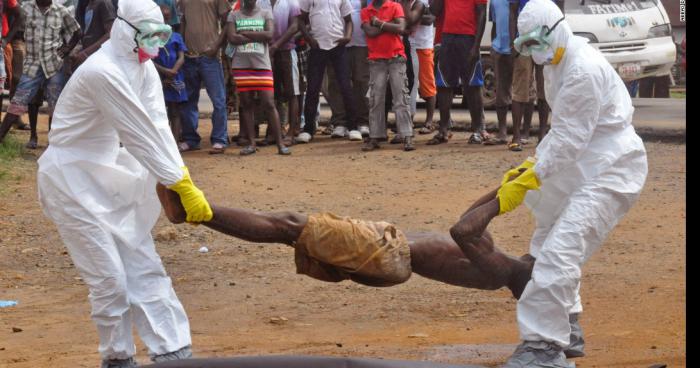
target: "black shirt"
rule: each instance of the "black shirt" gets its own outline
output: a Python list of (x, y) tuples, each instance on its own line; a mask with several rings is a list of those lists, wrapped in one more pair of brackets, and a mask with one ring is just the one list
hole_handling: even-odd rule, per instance
[(87, 5), (91, 1), (81, 1), (76, 10), (76, 17), (84, 32), (83, 37), (81, 41), (83, 48), (87, 48), (99, 40), (105, 33), (105, 24), (114, 21), (116, 14), (115, 8), (111, 0), (93, 0), (91, 5)]

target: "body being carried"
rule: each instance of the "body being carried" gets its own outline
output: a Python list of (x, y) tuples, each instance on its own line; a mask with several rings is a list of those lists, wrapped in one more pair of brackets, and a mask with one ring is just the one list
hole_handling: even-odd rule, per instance
[[(509, 256), (495, 248), (492, 237), (485, 229), (488, 224), (499, 212), (499, 204), (494, 190), (480, 199), (467, 210), (450, 230), (450, 235), (431, 232), (403, 232), (391, 223), (359, 220), (326, 213), (307, 215), (291, 212), (266, 213), (234, 208), (211, 206), (214, 213), (212, 220), (202, 223), (207, 227), (244, 240), (260, 243), (282, 243), (294, 247), (297, 272), (325, 281), (337, 282), (349, 279), (370, 286), (391, 286), (405, 282), (413, 272), (428, 278), (450, 284), (465, 287), (492, 290), (507, 286), (517, 299), (529, 280), (533, 260), (526, 256), (521, 259)], [(184, 223), (184, 212), (176, 195), (159, 185), (157, 190), (167, 216), (174, 223)]]

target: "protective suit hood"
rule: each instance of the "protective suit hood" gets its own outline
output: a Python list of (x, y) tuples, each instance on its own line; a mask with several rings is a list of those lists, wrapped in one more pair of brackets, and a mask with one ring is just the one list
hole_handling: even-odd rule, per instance
[(575, 36), (572, 31), (566, 20), (556, 23), (565, 16), (558, 7), (552, 0), (530, 0), (525, 6), (518, 17), (518, 21), (517, 25), (519, 34), (523, 35), (536, 29), (546, 26), (550, 28), (557, 24), (551, 34), (552, 41), (550, 46), (556, 53), (558, 49), (563, 49), (564, 53), (562, 56), (565, 57), (568, 50), (577, 48), (588, 42), (583, 38)]
[[(143, 21), (163, 24), (164, 22), (159, 6), (155, 2), (146, 0), (120, 0), (117, 16), (124, 19), (133, 25), (137, 25)], [(137, 31), (122, 19), (116, 18), (113, 24), (110, 35), (109, 45), (117, 57), (130, 59), (138, 64), (138, 54), (134, 51), (137, 45), (134, 39)]]

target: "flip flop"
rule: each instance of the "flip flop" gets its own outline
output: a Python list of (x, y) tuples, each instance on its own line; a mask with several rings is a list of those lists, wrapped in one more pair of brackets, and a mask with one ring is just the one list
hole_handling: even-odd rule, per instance
[(249, 145), (244, 148), (240, 150), (240, 155), (243, 156), (251, 155), (256, 153), (257, 152), (257, 148)]
[(446, 137), (442, 134), (440, 133), (438, 133), (430, 139), (427, 143), (427, 145), (436, 145), (449, 142), (447, 141), (450, 139)]
[(523, 150), (520, 144), (518, 143), (512, 143), (508, 145), (508, 149), (511, 151), (513, 151), (518, 152)]
[(226, 148), (222, 145), (218, 144), (214, 144), (210, 150), (209, 149), (209, 154), (222, 154), (224, 153)]
[(200, 147), (194, 147), (188, 146), (190, 145), (185, 142), (181, 142), (178, 147), (180, 153), (181, 152), (182, 153), (192, 151), (200, 150)]
[(435, 131), (436, 127), (433, 125), (425, 125), (425, 126), (419, 129), (418, 132), (420, 135), (430, 134)]

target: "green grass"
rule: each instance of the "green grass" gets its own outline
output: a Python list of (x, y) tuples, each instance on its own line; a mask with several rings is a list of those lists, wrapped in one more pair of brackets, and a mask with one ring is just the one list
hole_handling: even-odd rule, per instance
[(12, 178), (11, 168), (19, 157), (21, 157), (24, 152), (24, 146), (12, 135), (7, 135), (0, 145), (0, 182), (8, 180)]
[(670, 92), (670, 97), (673, 98), (685, 99), (686, 97), (686, 90), (684, 89), (671, 89)]
[(12, 135), (7, 135), (3, 141), (0, 145), (0, 163), (6, 164), (19, 157), (24, 153), (24, 146)]

